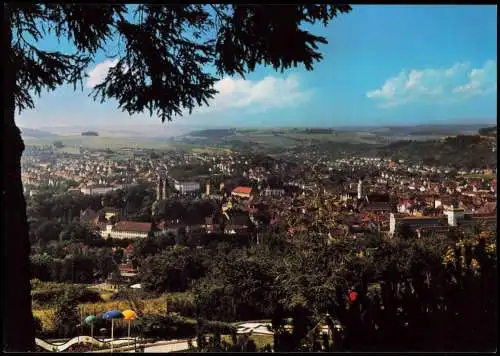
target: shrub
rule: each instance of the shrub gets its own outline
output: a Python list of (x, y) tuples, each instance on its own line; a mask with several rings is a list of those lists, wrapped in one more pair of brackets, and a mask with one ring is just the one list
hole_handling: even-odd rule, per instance
[(166, 316), (156, 315), (149, 314), (139, 319), (137, 325), (140, 330), (146, 338), (186, 338), (196, 336), (196, 323), (194, 320), (170, 315)]
[(218, 321), (205, 321), (204, 326), (205, 326), (205, 330), (204, 331), (208, 333), (224, 335), (232, 335), (236, 333), (236, 329), (232, 324), (224, 322)]
[(194, 317), (196, 314), (196, 305), (194, 301), (194, 296), (190, 293), (168, 293), (167, 296), (167, 307), (169, 312), (175, 312), (187, 317)]
[(64, 295), (65, 291), (65, 289), (61, 288), (61, 289), (39, 290), (35, 290), (31, 292), (33, 302), (39, 305), (53, 304), (57, 298), (59, 298)]
[(41, 319), (35, 316), (33, 316), (33, 318), (35, 326), (35, 332), (37, 335), (41, 333), (43, 330), (42, 322)]
[(102, 298), (98, 292), (79, 286), (51, 283), (40, 284), (40, 282), (31, 283), (33, 288), (31, 294), (33, 303), (38, 306), (51, 305), (55, 305), (56, 301), (57, 300), (65, 295), (65, 293), (69, 293), (74, 300), (78, 303), (94, 303), (101, 302)]
[(76, 301), (69, 293), (65, 293), (62, 297), (58, 298), (56, 302), (56, 309), (54, 317), (55, 325), (58, 332), (59, 337), (68, 338), (72, 337), (76, 335), (76, 328), (80, 321), (80, 316), (77, 307), (78, 305)]

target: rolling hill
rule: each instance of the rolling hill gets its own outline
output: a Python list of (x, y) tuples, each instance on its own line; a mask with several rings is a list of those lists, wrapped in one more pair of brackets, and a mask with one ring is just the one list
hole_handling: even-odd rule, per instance
[(56, 134), (46, 131), (28, 128), (20, 128), (23, 139), (27, 138), (44, 139), (53, 139), (59, 137)]
[(209, 129), (193, 131), (176, 139), (182, 142), (209, 146), (226, 147), (240, 149), (261, 150), (284, 149), (292, 149), (305, 146), (317, 146), (333, 144), (349, 144), (354, 145), (363, 144), (386, 145), (392, 142), (404, 140), (415, 140), (420, 141), (440, 139), (461, 134), (476, 134), (480, 128), (492, 126), (481, 124), (460, 124), (458, 125), (429, 125), (409, 126), (342, 128), (338, 129), (328, 128), (290, 128), (256, 129), (229, 128), (225, 129)]

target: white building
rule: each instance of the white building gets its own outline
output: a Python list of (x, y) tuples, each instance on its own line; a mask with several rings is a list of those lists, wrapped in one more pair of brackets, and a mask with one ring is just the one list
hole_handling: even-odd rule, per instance
[(182, 182), (175, 180), (174, 183), (174, 188), (179, 192), (182, 194), (194, 192), (199, 191), (201, 187), (199, 182), (193, 182), (185, 181), (187, 182)]
[(450, 208), (445, 211), (445, 215), (447, 215), (448, 219), (448, 225), (451, 226), (456, 226), (458, 225), (458, 221), (463, 219), (465, 214), (465, 210), (464, 209), (454, 208)]
[(114, 225), (110, 224), (106, 225), (105, 230), (100, 231), (101, 236), (105, 239), (109, 238), (118, 239), (129, 239), (146, 238), (148, 234), (151, 229), (151, 223), (136, 222), (130, 221), (120, 221)]
[(264, 196), (282, 196), (285, 194), (285, 190), (283, 189), (276, 188), (272, 189), (270, 188), (266, 188), (263, 193)]
[(92, 185), (94, 186), (90, 186), (82, 187), (80, 190), (82, 194), (87, 195), (102, 195), (118, 189), (121, 187), (116, 187), (100, 185)]

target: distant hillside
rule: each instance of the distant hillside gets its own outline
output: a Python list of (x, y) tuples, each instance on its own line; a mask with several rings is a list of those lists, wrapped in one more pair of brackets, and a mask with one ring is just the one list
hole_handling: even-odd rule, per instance
[(462, 134), (475, 134), (480, 129), (489, 125), (481, 124), (452, 124), (442, 125), (436, 124), (434, 125), (399, 126), (390, 126), (371, 129), (370, 132), (380, 134), (398, 136), (452, 136)]
[(59, 137), (56, 134), (49, 132), (35, 129), (25, 128), (20, 128), (23, 138), (30, 137), (30, 138), (49, 139)]
[(98, 132), (94, 131), (84, 131), (86, 132), (82, 132), (81, 135), (82, 136), (99, 136)]
[(268, 151), (288, 149), (293, 150), (300, 150), (304, 147), (317, 148), (322, 151), (343, 149), (341, 145), (361, 145), (365, 144), (378, 145), (386, 145), (392, 142), (404, 140), (418, 140), (423, 141), (464, 134), (476, 134), (480, 128), (484, 128), (487, 124), (452, 124), (448, 125), (427, 125), (405, 126), (350, 128), (335, 129), (331, 128), (260, 128), (248, 129), (238, 128), (216, 129), (208, 129), (193, 131), (188, 134), (177, 138), (183, 143), (216, 147), (224, 147), (239, 150)]
[(478, 130), (478, 133), (483, 136), (496, 137), (497, 135), (497, 126), (493, 126), (495, 127), (490, 127), (482, 128)]
[(378, 143), (378, 138), (369, 132), (339, 131), (328, 128), (300, 128), (252, 129), (211, 129), (193, 131), (186, 135), (177, 138), (185, 143), (194, 144), (200, 144), (208, 146), (225, 147), (236, 149), (251, 150), (267, 150), (275, 148), (279, 149), (315, 145), (323, 142), (366, 143)]
[(496, 153), (493, 149), (494, 145), (491, 140), (483, 138), (478, 135), (460, 135), (448, 137), (442, 140), (410, 141), (397, 141), (378, 149), (377, 154), (395, 159), (409, 159), (422, 162), (423, 164), (434, 165), (454, 166), (457, 168), (464, 168), (468, 169), (484, 167), (488, 167), (493, 168), (497, 167), (497, 158)]
[(236, 129), (206, 129), (204, 130), (198, 130), (192, 131), (189, 133), (182, 136), (185, 137), (198, 138), (205, 139), (222, 139), (229, 136), (233, 135), (236, 131)]

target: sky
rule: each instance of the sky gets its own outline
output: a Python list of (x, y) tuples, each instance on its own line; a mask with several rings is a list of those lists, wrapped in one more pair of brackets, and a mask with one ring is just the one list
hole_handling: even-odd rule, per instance
[[(217, 82), (216, 88), (219, 92), (210, 104), (167, 124), (162, 124), (160, 119), (145, 114), (130, 116), (117, 108), (117, 103), (111, 100), (103, 104), (93, 101), (88, 95), (92, 87), (102, 79), (113, 62), (102, 53), (96, 56), (95, 61), (89, 68), (84, 90), (75, 92), (72, 87), (61, 87), (36, 99), (36, 109), (21, 113), (17, 120), (19, 127), (44, 128), (67, 126), (90, 128), (109, 127), (166, 133), (178, 127), (323, 127), (366, 126), (496, 122), (497, 66), (497, 8), (492, 5), (427, 5), (354, 5), (351, 13), (341, 15), (326, 27), (319, 24), (306, 28), (315, 34), (325, 36), (329, 43), (319, 47), (325, 59), (315, 65), (313, 72), (300, 67), (279, 73), (270, 68), (260, 67), (244, 79), (237, 77), (226, 77)], [(59, 44), (52, 38), (47, 38), (43, 45), (63, 51), (69, 49), (67, 44)]]

